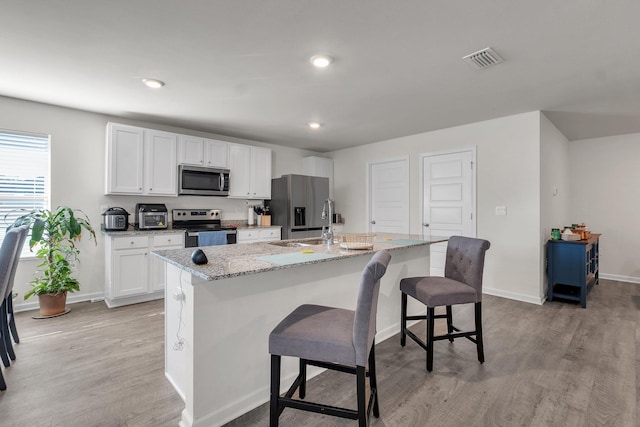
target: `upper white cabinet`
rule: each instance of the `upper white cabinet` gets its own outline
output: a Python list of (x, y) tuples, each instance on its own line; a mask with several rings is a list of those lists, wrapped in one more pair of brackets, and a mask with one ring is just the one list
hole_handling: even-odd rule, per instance
[(309, 156), (304, 158), (303, 159), (303, 174), (312, 176), (325, 177), (329, 178), (329, 197), (333, 199), (333, 160), (326, 158), (314, 156)]
[(252, 193), (251, 198), (262, 199), (271, 199), (272, 164), (272, 150), (258, 147), (252, 147)]
[(197, 137), (183, 135), (179, 135), (178, 142), (178, 163), (198, 166), (228, 168), (228, 153), (229, 145), (227, 142)]
[(142, 194), (143, 190), (144, 132), (143, 128), (110, 123), (107, 126), (106, 162), (106, 171), (105, 194)]
[(177, 195), (176, 137), (176, 134), (152, 130), (145, 130), (144, 150), (145, 154), (144, 171), (145, 175), (144, 184), (144, 190), (143, 194), (154, 195), (173, 196)]
[(230, 186), (229, 197), (249, 199), (271, 199), (271, 161), (272, 151), (269, 149), (238, 144), (229, 144), (229, 154)]
[(105, 188), (105, 194), (177, 196), (177, 172), (176, 149), (177, 139), (175, 134), (113, 123), (108, 123), (107, 130)]
[(265, 148), (173, 133), (114, 123), (107, 123), (105, 194), (118, 195), (177, 196), (178, 164), (185, 164), (198, 166), (230, 169), (230, 186), (229, 197), (247, 199), (271, 199), (272, 150)]

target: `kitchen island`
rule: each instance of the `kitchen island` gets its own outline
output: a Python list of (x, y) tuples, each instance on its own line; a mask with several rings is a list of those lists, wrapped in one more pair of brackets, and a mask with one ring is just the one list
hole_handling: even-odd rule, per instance
[[(325, 243), (291, 247), (292, 241), (204, 247), (209, 263), (197, 266), (191, 262), (192, 249), (157, 251), (153, 254), (166, 262), (167, 285), (165, 300), (165, 374), (186, 403), (180, 423), (183, 427), (200, 426), (220, 426), (269, 400), (269, 369), (268, 336), (271, 330), (290, 312), (301, 304), (319, 304), (351, 309), (355, 308), (361, 272), (375, 251), (387, 249), (392, 253), (391, 262), (381, 283), (378, 307), (376, 341), (381, 341), (399, 332), (400, 308), (399, 280), (408, 276), (427, 275), (429, 271), (429, 244), (445, 240), (422, 241), (419, 236), (397, 235), (383, 235), (379, 233), (372, 250), (346, 250), (337, 244), (329, 245)], [(297, 360), (283, 357), (283, 387), (287, 389), (297, 372)], [(413, 312), (420, 313), (425, 309), (417, 304), (408, 308)], [(322, 370), (309, 368), (308, 378), (318, 374)]]

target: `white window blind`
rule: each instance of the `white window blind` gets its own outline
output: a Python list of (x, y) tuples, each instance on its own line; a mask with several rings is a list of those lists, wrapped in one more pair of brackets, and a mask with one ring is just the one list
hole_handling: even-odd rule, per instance
[[(24, 210), (41, 209), (49, 209), (50, 178), (49, 165), (49, 137), (9, 132), (0, 130), (0, 243), (4, 238), (7, 226), (14, 222), (17, 217), (24, 213)], [(23, 254), (29, 253), (28, 244), (23, 247)]]

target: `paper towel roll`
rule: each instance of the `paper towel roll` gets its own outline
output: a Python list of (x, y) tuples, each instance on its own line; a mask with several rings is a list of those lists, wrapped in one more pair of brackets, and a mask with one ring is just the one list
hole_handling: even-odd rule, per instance
[(248, 210), (248, 221), (247, 219), (248, 225), (254, 225), (255, 223), (255, 213), (253, 209), (253, 207), (249, 207)]

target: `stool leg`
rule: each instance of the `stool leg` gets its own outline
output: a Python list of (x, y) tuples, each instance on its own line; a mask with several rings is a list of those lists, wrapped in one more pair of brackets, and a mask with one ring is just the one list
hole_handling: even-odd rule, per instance
[(280, 386), (280, 367), (281, 357), (278, 355), (271, 355), (271, 380), (270, 403), (270, 427), (278, 427), (279, 421), (279, 403), (278, 405)]
[(9, 325), (11, 334), (15, 343), (18, 344), (20, 341), (17, 331), (15, 320), (14, 312), (13, 310), (12, 295), (10, 294), (7, 298), (7, 302), (6, 302), (9, 315)]
[(299, 364), (299, 373), (301, 380), (299, 387), (299, 397), (300, 399), (304, 399), (306, 395), (306, 369), (307, 363), (305, 359), (300, 359)]
[(2, 329), (2, 337), (4, 341), (6, 352), (11, 360), (15, 360), (16, 358), (13, 348), (9, 328), (8, 318), (8, 314), (6, 301), (5, 299), (0, 307), (0, 326)]
[(359, 427), (367, 427), (367, 413), (366, 396), (365, 383), (366, 371), (365, 367), (361, 366), (356, 366), (357, 395), (358, 419), (359, 423)]
[(6, 344), (7, 340), (6, 333), (9, 329), (5, 327), (6, 323), (5, 305), (3, 300), (0, 306), (0, 358), (2, 362), (5, 367), (9, 367), (10, 363), (8, 355), (8, 350)]
[(1, 370), (0, 368), (0, 391), (6, 390), (7, 387)]
[(401, 295), (401, 345), (403, 348), (406, 344), (406, 335), (405, 331), (406, 327), (407, 307), (407, 296), (404, 292)]
[(371, 393), (374, 393), (373, 413), (375, 417), (379, 418), (379, 408), (377, 388), (377, 383), (375, 363), (375, 341), (372, 345), (369, 356), (369, 378)]
[(433, 348), (434, 340), (433, 342), (434, 331), (434, 327), (435, 307), (427, 307), (427, 332), (426, 336), (427, 340), (426, 342), (427, 346), (427, 359), (426, 363), (427, 367), (427, 371), (431, 372), (433, 365)]
[(475, 304), (475, 317), (476, 337), (477, 351), (478, 359), (480, 363), (484, 363), (483, 339), (482, 328), (481, 301)]
[[(450, 305), (446, 306), (446, 314), (447, 326), (448, 334), (453, 334), (454, 330), (453, 331), (452, 316), (452, 308)], [(453, 338), (449, 338), (450, 343), (451, 342), (455, 342)]]

